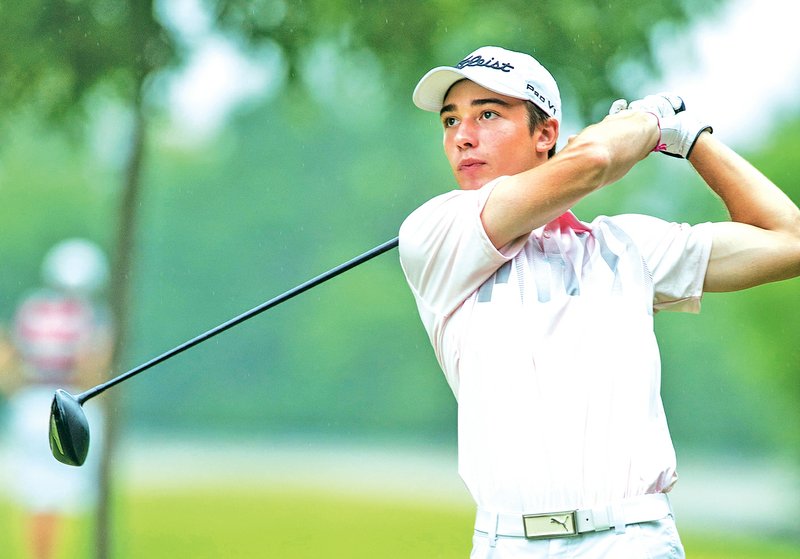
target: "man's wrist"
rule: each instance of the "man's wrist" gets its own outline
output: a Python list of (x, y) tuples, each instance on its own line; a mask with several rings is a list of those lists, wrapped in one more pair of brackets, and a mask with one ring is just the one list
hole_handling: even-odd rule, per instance
[(710, 127), (706, 127), (699, 132), (687, 155), (686, 159), (691, 162), (699, 157), (702, 157), (703, 152), (707, 149), (711, 142), (712, 128)]
[(656, 127), (657, 131), (657, 139), (655, 145), (651, 151), (655, 152), (664, 151), (665, 146), (662, 142), (662, 131), (660, 121), (660, 117), (655, 113), (651, 111), (645, 111), (645, 114), (652, 116), (655, 120)]

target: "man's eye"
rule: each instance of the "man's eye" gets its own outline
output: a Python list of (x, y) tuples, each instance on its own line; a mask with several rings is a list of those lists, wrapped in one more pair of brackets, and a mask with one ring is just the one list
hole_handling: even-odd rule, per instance
[(484, 111), (482, 115), (482, 119), (489, 120), (494, 118), (498, 115), (495, 112), (491, 111)]
[(445, 117), (443, 120), (443, 124), (445, 128), (450, 127), (456, 124), (457, 120), (455, 117)]

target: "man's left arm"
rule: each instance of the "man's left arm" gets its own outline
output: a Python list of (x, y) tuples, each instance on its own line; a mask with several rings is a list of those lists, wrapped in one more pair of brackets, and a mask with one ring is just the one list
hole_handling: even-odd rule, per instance
[(712, 248), (703, 291), (713, 292), (734, 291), (766, 283), (800, 276), (800, 210), (794, 202), (771, 181), (748, 162), (709, 133), (704, 132), (697, 138), (688, 159), (709, 187), (721, 198), (729, 213), (731, 221), (711, 224), (712, 236)]

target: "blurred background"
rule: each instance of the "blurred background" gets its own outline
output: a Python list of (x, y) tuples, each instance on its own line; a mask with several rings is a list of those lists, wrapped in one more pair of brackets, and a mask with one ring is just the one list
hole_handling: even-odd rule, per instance
[[(112, 377), (392, 237), (407, 214), (430, 197), (455, 187), (442, 151), (437, 117), (414, 108), (409, 98), (418, 78), (434, 65), (453, 64), (481, 44), (496, 44), (534, 54), (557, 77), (565, 104), (561, 140), (603, 117), (611, 101), (671, 89), (711, 122), (717, 135), (744, 155), (796, 200), (800, 200), (800, 48), (793, 37), (798, 7), (782, 0), (531, 1), (179, 0), (34, 0), (0, 5), (5, 31), (0, 37), (0, 324), (5, 332), (0, 419), (8, 417), (13, 390), (13, 320), (20, 299), (41, 284), (40, 267), (48, 249), (65, 238), (89, 238), (107, 253), (111, 270), (104, 296), (114, 325), (113, 363), (106, 375)], [(90, 449), (99, 462), (99, 500), (90, 511), (68, 517), (58, 536), (58, 557), (392, 557), (467, 557), (473, 510), (455, 469), (455, 401), (439, 371), (393, 250), (102, 395), (107, 443)], [(659, 314), (656, 321), (663, 361), (663, 397), (678, 455), (680, 479), (673, 496), (689, 557), (800, 557), (800, 324), (797, 280), (735, 294), (706, 296), (701, 315)], [(692, 223), (726, 218), (724, 209), (683, 161), (651, 156), (619, 183), (580, 203), (575, 213), (588, 222), (597, 214), (639, 212)], [(23, 506), (0, 494), (0, 527), (12, 557), (27, 557)], [(16, 451), (6, 436), (0, 451), (0, 474), (6, 487), (16, 482), (3, 466)]]

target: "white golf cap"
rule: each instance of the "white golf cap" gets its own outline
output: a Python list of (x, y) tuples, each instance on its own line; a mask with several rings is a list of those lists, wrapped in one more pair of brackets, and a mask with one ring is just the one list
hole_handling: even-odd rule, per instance
[(42, 266), (43, 277), (46, 284), (53, 288), (84, 292), (89, 294), (103, 287), (108, 279), (108, 265), (105, 255), (97, 245), (90, 241), (79, 238), (72, 238), (60, 242), (49, 250), (44, 259)]
[(486, 46), (478, 49), (454, 66), (442, 66), (434, 68), (424, 75), (415, 88), (413, 98), (415, 105), (426, 111), (439, 112), (442, 108), (445, 95), (453, 84), (463, 79), (468, 79), (485, 88), (500, 94), (520, 99), (529, 100), (542, 109), (545, 113), (559, 121), (561, 117), (561, 103), (559, 91), (555, 79), (539, 62), (529, 55), (494, 46)]

